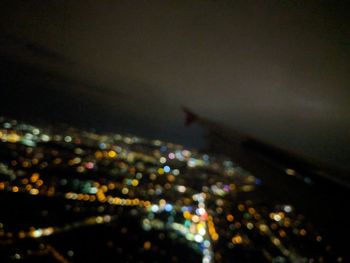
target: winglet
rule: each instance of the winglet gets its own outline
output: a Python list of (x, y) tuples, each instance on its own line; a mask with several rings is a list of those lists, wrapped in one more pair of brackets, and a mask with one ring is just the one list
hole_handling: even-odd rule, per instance
[(187, 108), (186, 107), (182, 107), (182, 109), (186, 116), (185, 117), (185, 126), (189, 126), (194, 122), (198, 120), (198, 115), (197, 115), (191, 111)]

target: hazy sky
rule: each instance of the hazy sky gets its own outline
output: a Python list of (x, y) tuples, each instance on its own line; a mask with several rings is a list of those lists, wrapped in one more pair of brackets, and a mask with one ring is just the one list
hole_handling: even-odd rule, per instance
[(4, 75), (17, 75), (3, 84), (4, 94), (11, 97), (0, 108), (6, 114), (12, 111), (21, 112), (25, 106), (32, 108), (26, 113), (60, 121), (77, 122), (114, 131), (123, 127), (147, 136), (164, 138), (195, 145), (201, 141), (196, 136), (197, 129), (186, 130), (183, 126), (183, 118), (180, 108), (183, 104), (202, 115), (288, 149), (339, 165), (350, 168), (350, 2), (344, 1), (133, 1), (0, 1), (1, 55), (21, 62), (24, 72), (39, 72), (23, 78), (22, 82), (30, 82), (31, 93), (16, 82), (21, 88), (11, 84), (21, 71), (15, 67)]

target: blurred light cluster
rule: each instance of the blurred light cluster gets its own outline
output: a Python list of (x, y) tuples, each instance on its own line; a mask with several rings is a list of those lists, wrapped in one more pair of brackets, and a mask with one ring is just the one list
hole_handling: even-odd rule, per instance
[[(149, 140), (129, 135), (125, 136), (117, 134), (101, 134), (69, 128), (64, 129), (40, 128), (2, 118), (0, 124), (0, 192), (33, 198), (37, 202), (62, 200), (66, 204), (64, 209), (73, 214), (70, 221), (63, 225), (46, 225), (41, 221), (24, 229), (9, 228), (5, 223), (0, 221), (0, 240), (32, 239), (40, 239), (91, 225), (110, 225), (124, 215), (138, 218), (144, 231), (163, 231), (178, 240), (184, 240), (195, 253), (200, 253), (203, 263), (228, 261), (232, 258), (239, 262), (239, 255), (258, 251), (262, 251), (259, 256), (272, 262), (317, 262), (320, 258), (327, 259), (331, 258), (341, 263), (342, 258), (334, 255), (322, 236), (289, 204), (263, 204), (255, 191), (263, 182), (226, 158), (187, 149), (182, 146), (157, 140)], [(155, 247), (154, 242), (146, 241), (140, 244), (142, 251), (150, 251)], [(45, 251), (58, 255), (52, 244), (47, 244)], [(86, 214), (85, 218), (75, 222), (74, 218)], [(51, 216), (47, 212), (41, 211), (43, 218)], [(26, 257), (26, 248), (19, 257)], [(286, 170), (287, 174), (294, 175), (293, 170)], [(43, 222), (55, 222), (54, 217)], [(70, 258), (76, 254), (72, 252)]]

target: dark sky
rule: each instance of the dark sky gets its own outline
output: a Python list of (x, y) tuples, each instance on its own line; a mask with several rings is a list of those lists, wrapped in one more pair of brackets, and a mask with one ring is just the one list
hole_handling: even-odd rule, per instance
[(128, 130), (147, 136), (164, 138), (191, 145), (200, 145), (196, 128), (187, 129), (183, 127), (182, 105), (186, 105), (199, 114), (290, 150), (350, 169), (350, 1), (340, 1), (143, 1), (12, 1), (0, 2), (0, 16), (2, 71), (1, 75), (3, 100), (0, 109), (4, 113), (25, 116), (33, 116), (59, 122), (65, 121), (113, 131)]

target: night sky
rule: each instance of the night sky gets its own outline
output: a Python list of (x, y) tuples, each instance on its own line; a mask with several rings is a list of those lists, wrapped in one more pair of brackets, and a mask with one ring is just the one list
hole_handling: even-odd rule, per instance
[(184, 128), (182, 108), (183, 104), (203, 116), (289, 150), (309, 156), (350, 170), (350, 1), (140, 1), (11, 1), (0, 2), (0, 22), (1, 90), (0, 115), (49, 121), (54, 124), (65, 122), (75, 125), (110, 131), (129, 131), (143, 136), (166, 139), (192, 146), (199, 146), (204, 144), (197, 127)]

